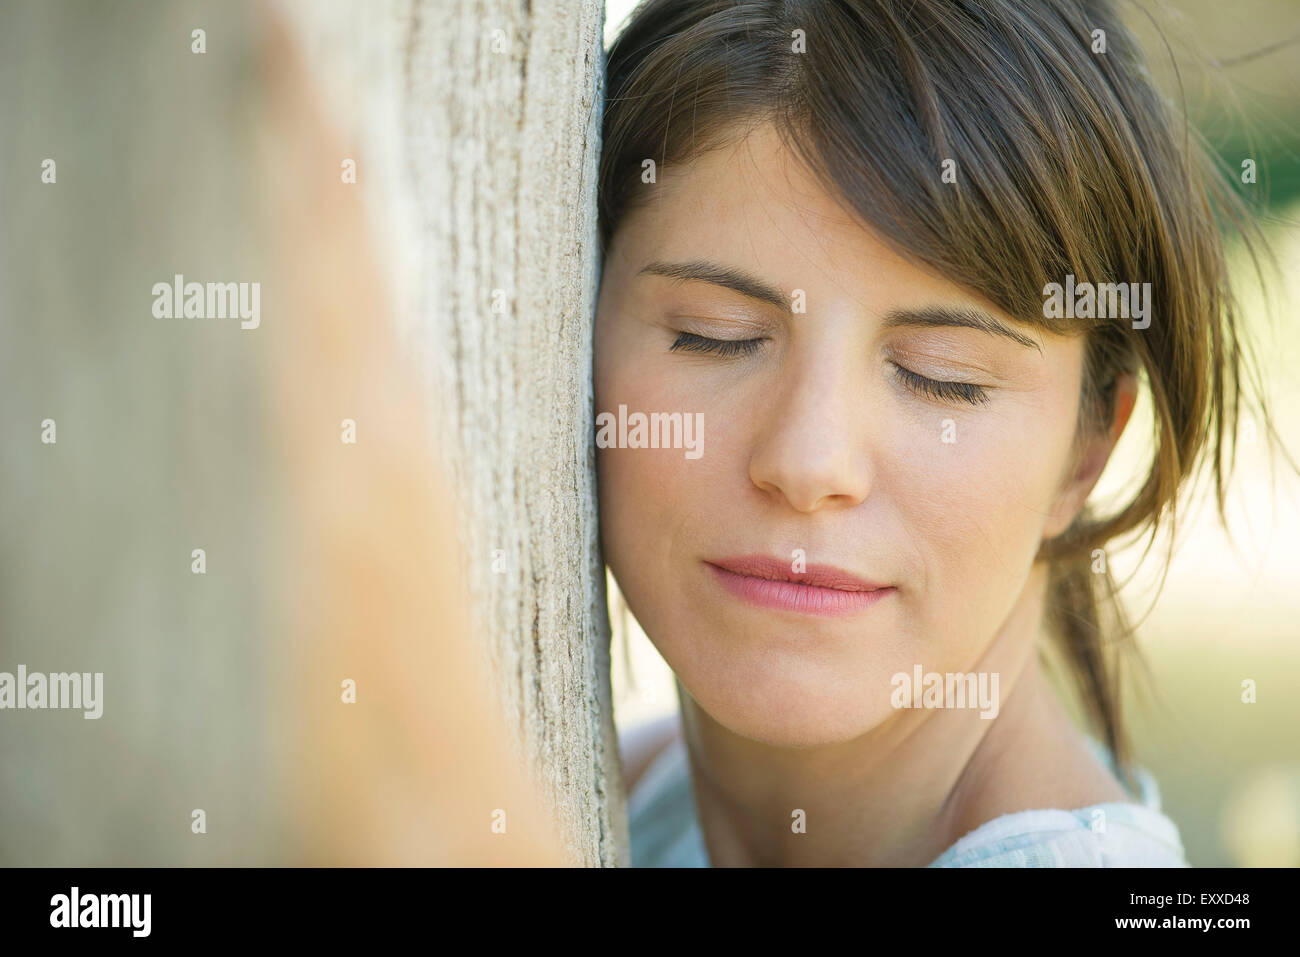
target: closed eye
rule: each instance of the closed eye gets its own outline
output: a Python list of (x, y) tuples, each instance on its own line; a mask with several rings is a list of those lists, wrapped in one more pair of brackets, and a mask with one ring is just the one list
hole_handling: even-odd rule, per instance
[(987, 389), (981, 386), (963, 382), (935, 380), (918, 374), (896, 363), (891, 363), (894, 367), (897, 375), (906, 387), (925, 397), (947, 402), (961, 401), (974, 405), (986, 403), (989, 397)]
[[(914, 392), (925, 397), (947, 402), (960, 401), (974, 405), (985, 404), (989, 398), (987, 389), (976, 384), (954, 381), (936, 380), (923, 376), (895, 363), (891, 363), (905, 386)], [(681, 331), (670, 347), (670, 351), (691, 352), (729, 358), (753, 355), (766, 339), (760, 338), (733, 340), (720, 340)]]
[(761, 338), (730, 340), (713, 339), (682, 331), (670, 347), (670, 351), (680, 351), (714, 355), (727, 358), (751, 355), (760, 348), (765, 339)]

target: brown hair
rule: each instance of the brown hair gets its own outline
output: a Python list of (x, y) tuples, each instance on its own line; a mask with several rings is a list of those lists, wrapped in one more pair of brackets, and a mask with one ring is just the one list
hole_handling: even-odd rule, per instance
[[(1140, 50), (1108, 2), (983, 0), (646, 0), (609, 50), (599, 190), (600, 239), (606, 250), (622, 215), (648, 194), (636, 190), (644, 159), (665, 167), (744, 135), (746, 125), (772, 121), (788, 148), (900, 253), (981, 294), (1011, 315), (1058, 332), (1088, 335), (1078, 436), (1112, 418), (1115, 378), (1123, 369), (1145, 375), (1155, 422), (1152, 465), (1139, 491), (1114, 514), (1097, 518), (1089, 507), (1038, 555), (1049, 564), (1048, 627), (1066, 658), (1087, 709), (1126, 778), (1131, 757), (1119, 701), (1121, 649), (1138, 656), (1109, 571), (1092, 573), (1092, 550), (1127, 532), (1156, 534), (1165, 513), (1172, 528), (1178, 490), (1203, 460), (1212, 467), (1219, 515), (1224, 518), (1224, 485), (1232, 466), (1243, 379), (1254, 368), (1238, 332), (1237, 310), (1229, 287), (1220, 231), (1226, 223), (1238, 226), (1252, 254), (1264, 244), (1246, 207), (1226, 185), (1193, 131), (1177, 128), (1150, 82)], [(1070, 274), (1079, 282), (1151, 282), (1151, 325), (1139, 331), (1126, 319), (1045, 319), (1044, 287)], [(956, 160), (957, 184), (940, 181), (943, 160)], [(1105, 52), (1093, 52), (1095, 30), (1104, 30)], [(1275, 435), (1259, 389), (1261, 419)]]

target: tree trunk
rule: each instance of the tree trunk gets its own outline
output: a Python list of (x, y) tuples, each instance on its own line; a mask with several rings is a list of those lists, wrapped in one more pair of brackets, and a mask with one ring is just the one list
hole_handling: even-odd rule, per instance
[(480, 638), (524, 751), (537, 768), (569, 849), (586, 865), (627, 864), (626, 819), (612, 715), (607, 614), (596, 517), (590, 333), (599, 273), (596, 221), (596, 185), (603, 84), (603, 4), (597, 0), (558, 0), (527, 4), (462, 0), (393, 0), (387, 3), (284, 3), (358, 172), (357, 178), (389, 250), (404, 344), (425, 366), (433, 408), (443, 410), (441, 440), (460, 509), (460, 551), (472, 597), (474, 635)]
[[(0, 498), (0, 671), (103, 672), (103, 717), (36, 711), (0, 713), (0, 864), (74, 866), (513, 863), (627, 864), (626, 820), (610, 699), (608, 632), (596, 520), (590, 348), (597, 275), (595, 184), (601, 102), (601, 4), (431, 0), (331, 3), (284, 0), (271, 6), (145, 4), (127, 11), (96, 3), (8, 5), (0, 13), (0, 360), (3, 494)], [(151, 287), (180, 273), (187, 281), (261, 283), (261, 322), (151, 315)], [(505, 711), (479, 691), (474, 665), (489, 669)], [(532, 767), (544, 800), (535, 803), (515, 775)], [(339, 441), (342, 419), (355, 420), (356, 444)], [(57, 161), (57, 181), (42, 180), (43, 159)], [(56, 421), (57, 442), (43, 443), (44, 419)]]

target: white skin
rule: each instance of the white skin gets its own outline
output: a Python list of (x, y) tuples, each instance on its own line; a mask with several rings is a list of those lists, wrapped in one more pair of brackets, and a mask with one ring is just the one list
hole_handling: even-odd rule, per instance
[[(903, 258), (856, 220), (785, 150), (770, 125), (760, 125), (742, 139), (661, 174), (649, 197), (621, 220), (605, 263), (595, 325), (596, 410), (704, 413), (703, 457), (689, 460), (680, 449), (600, 449), (598, 463), (603, 551), (631, 609), (676, 676), (702, 831), (714, 865), (925, 865), (978, 824), (1013, 811), (1132, 800), (1092, 755), (1048, 686), (1038, 661), (1047, 568), (1034, 560), (1041, 542), (1062, 532), (1081, 508), (1131, 413), (1137, 386), (1124, 376), (1110, 429), (1076, 441), (1084, 343), (1011, 318), (979, 295)], [(828, 617), (753, 606), (721, 589), (704, 560), (759, 553), (789, 560), (795, 550), (897, 591), (856, 615)], [(925, 672), (997, 672), (1001, 699), (997, 719), (981, 719), (978, 709), (897, 709), (891, 705), (892, 675)], [(783, 292), (804, 291), (807, 311), (795, 312), (708, 281), (642, 273), (648, 263), (700, 260), (742, 271)], [(1033, 344), (971, 328), (885, 324), (891, 312), (934, 306), (978, 308)], [(916, 393), (899, 377), (895, 363), (927, 378), (982, 386), (985, 403)], [(762, 339), (754, 353), (728, 357), (669, 349), (683, 332), (714, 339)], [(793, 810), (806, 812), (806, 833), (791, 832)]]

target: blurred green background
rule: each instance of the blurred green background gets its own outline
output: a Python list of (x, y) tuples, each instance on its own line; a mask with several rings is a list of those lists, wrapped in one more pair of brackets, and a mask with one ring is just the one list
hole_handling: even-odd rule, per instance
[[(1280, 455), (1272, 462), (1262, 423), (1245, 425), (1228, 504), (1230, 539), (1204, 494), (1187, 498), (1164, 587), (1156, 593), (1165, 552), (1157, 547), (1140, 566), (1140, 547), (1110, 555), (1128, 610), (1139, 626), (1139, 644), (1153, 676), (1151, 687), (1129, 680), (1124, 707), (1140, 763), (1152, 772), (1161, 788), (1164, 811), (1179, 825), (1192, 866), (1300, 866), (1300, 482)], [(1118, 5), (1147, 52), (1153, 78), (1171, 103), (1200, 131), (1241, 194), (1254, 205), (1279, 265), (1266, 303), (1242, 248), (1230, 246), (1231, 265), (1276, 428), (1293, 458), (1300, 460), (1300, 140), (1300, 4), (1292, 0), (1251, 0), (1230, 4), (1201, 0)], [(614, 678), (616, 718), (620, 732), (676, 709), (671, 673), (635, 622), (618, 614), (615, 588)], [(1149, 461), (1142, 437), (1150, 434), (1142, 402), (1094, 497), (1104, 503)], [(606, 45), (635, 4), (624, 0), (608, 0)], [(1254, 186), (1240, 183), (1241, 163), (1255, 158), (1259, 177)], [(1245, 678), (1256, 682), (1257, 703), (1241, 703)]]

